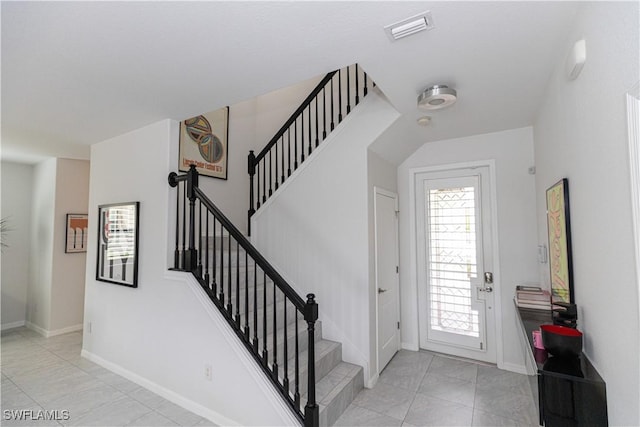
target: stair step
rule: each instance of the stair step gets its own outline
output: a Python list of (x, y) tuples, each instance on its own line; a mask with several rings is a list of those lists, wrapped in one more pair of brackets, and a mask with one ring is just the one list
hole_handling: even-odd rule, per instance
[[(341, 362), (316, 383), (316, 400), (319, 406), (319, 422), (320, 426), (332, 426), (364, 387), (363, 369), (359, 366), (344, 362)], [(306, 394), (301, 398), (301, 402), (306, 405)]]
[[(315, 344), (315, 369), (316, 383), (338, 365), (342, 359), (342, 347), (341, 343), (331, 341), (322, 339)], [(307, 374), (308, 370), (308, 352), (306, 349), (300, 352), (299, 365), (299, 381), (300, 379), (299, 389), (301, 394), (306, 394), (307, 390), (308, 378)], [(289, 380), (293, 392), (295, 373), (295, 364), (289, 364), (288, 369)]]
[[(288, 364), (291, 365), (294, 363), (295, 353), (295, 328), (292, 326), (287, 328), (287, 354)], [(299, 322), (298, 329), (298, 347), (301, 352), (308, 348), (308, 334), (306, 322)], [(284, 367), (284, 344), (283, 337), (284, 331), (280, 329), (277, 336), (277, 362), (279, 366)], [(322, 339), (322, 325), (321, 321), (317, 321), (315, 325), (314, 336), (314, 342), (317, 343)], [(270, 333), (267, 337), (267, 348), (271, 358), (273, 355), (273, 333)]]

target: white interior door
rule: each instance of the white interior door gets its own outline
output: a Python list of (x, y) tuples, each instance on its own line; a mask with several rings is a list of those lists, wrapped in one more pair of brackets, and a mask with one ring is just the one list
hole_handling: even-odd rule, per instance
[(376, 188), (375, 193), (374, 211), (375, 231), (375, 263), (377, 298), (377, 336), (378, 358), (378, 373), (382, 371), (400, 347), (399, 314), (398, 250), (397, 199), (397, 194)]
[(420, 346), (425, 349), (496, 363), (495, 321), (493, 306), (493, 277), (491, 241), (491, 193), (488, 167), (476, 167), (471, 169), (459, 169), (448, 171), (428, 172), (416, 174), (416, 215), (420, 335)]

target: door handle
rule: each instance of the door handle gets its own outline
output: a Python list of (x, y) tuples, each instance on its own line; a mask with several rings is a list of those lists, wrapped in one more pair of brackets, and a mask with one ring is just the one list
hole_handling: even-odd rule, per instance
[(387, 292), (387, 289), (378, 288), (378, 294), (382, 294), (381, 293)]
[(493, 284), (493, 273), (491, 272), (485, 272), (484, 275), (484, 280), (486, 284)]
[(486, 286), (483, 288), (478, 288), (479, 292), (485, 292), (489, 293), (493, 292), (493, 288), (490, 286)]

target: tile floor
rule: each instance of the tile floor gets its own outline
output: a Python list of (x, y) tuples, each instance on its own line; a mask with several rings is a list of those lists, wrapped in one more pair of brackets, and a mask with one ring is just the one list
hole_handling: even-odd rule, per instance
[[(213, 426), (211, 422), (190, 412), (80, 356), (82, 336), (79, 332), (62, 335), (46, 339), (24, 327), (2, 332), (1, 349), (2, 392), (0, 425), (67, 426)], [(362, 391), (337, 421), (339, 426), (537, 426), (535, 406), (526, 376), (499, 370), (494, 367), (444, 357), (426, 352), (399, 351), (382, 373), (376, 386)], [(7, 419), (7, 410), (33, 410), (34, 417), (41, 410), (69, 410), (69, 419), (57, 421)]]
[(375, 388), (362, 390), (337, 422), (338, 426), (537, 426), (537, 412), (527, 376), (504, 371), (491, 366), (449, 358), (423, 351), (415, 352), (401, 350), (397, 353), (382, 373)]
[[(82, 337), (80, 331), (46, 339), (24, 327), (2, 332), (1, 347), (1, 405), (0, 426), (24, 425), (32, 426), (214, 426), (211, 422), (180, 407), (120, 376), (80, 356)], [(24, 419), (11, 419), (12, 410), (31, 410), (27, 417), (38, 418), (38, 411), (68, 410), (69, 420), (63, 412), (58, 412), (59, 421)]]

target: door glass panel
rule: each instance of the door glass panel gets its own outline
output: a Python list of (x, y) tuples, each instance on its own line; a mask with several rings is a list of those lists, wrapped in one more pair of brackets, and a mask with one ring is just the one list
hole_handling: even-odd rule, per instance
[(429, 240), (429, 255), (428, 259), (430, 307), (430, 327), (434, 330), (475, 337), (479, 337), (479, 317), (478, 310), (473, 309), (471, 302), (472, 292), (471, 279), (477, 278), (476, 197), (474, 187), (430, 189), (428, 193), (427, 219)]

